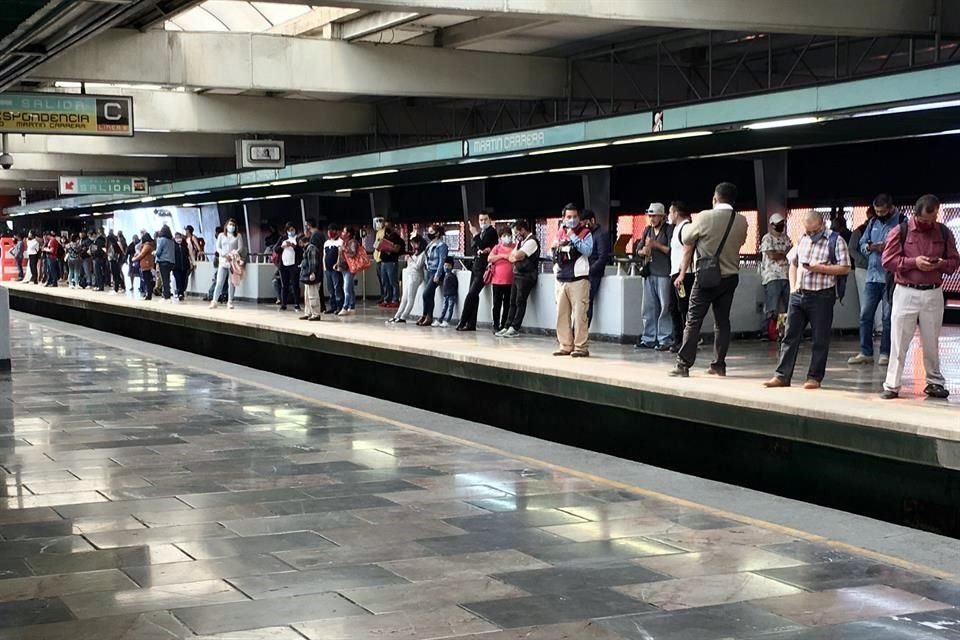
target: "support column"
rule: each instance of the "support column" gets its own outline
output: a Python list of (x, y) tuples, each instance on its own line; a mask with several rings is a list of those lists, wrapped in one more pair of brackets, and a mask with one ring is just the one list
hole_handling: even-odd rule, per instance
[(582, 187), (584, 196), (583, 209), (593, 209), (597, 217), (597, 221), (601, 228), (611, 231), (610, 206), (610, 170), (605, 169), (582, 174)]
[(471, 223), (475, 225), (479, 224), (478, 218), (480, 212), (485, 211), (485, 180), (465, 182), (460, 185), (461, 191), (462, 213), (465, 226), (464, 255), (473, 255), (473, 251), (472, 242), (469, 241), (470, 235), (469, 227)]
[(378, 217), (388, 218), (391, 208), (391, 195), (389, 189), (369, 191), (369, 199), (371, 220)]
[(788, 189), (788, 177), (787, 150), (759, 154), (754, 159), (755, 184), (756, 188), (759, 226), (761, 230), (766, 230), (769, 218), (775, 213), (786, 213), (787, 209)]

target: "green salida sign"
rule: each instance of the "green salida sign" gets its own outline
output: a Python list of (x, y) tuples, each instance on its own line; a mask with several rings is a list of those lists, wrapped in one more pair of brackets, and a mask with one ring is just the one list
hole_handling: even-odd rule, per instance
[(64, 195), (89, 195), (93, 194), (102, 195), (110, 194), (117, 195), (144, 195), (148, 193), (148, 186), (147, 179), (143, 177), (115, 176), (61, 176), (59, 180), (59, 194)]

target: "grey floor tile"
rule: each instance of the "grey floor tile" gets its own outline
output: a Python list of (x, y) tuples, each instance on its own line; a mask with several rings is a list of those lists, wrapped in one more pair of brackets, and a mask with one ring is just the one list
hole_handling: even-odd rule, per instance
[(201, 606), (174, 610), (173, 614), (197, 634), (213, 634), (317, 620), (369, 615), (367, 612), (337, 594), (325, 593), (278, 599), (209, 606)]
[(0, 559), (7, 559), (24, 558), (42, 554), (51, 555), (67, 554), (94, 549), (83, 537), (70, 535), (61, 537), (47, 538), (37, 538), (15, 541), (3, 542), (0, 546)]
[(297, 568), (303, 570), (323, 567), (370, 563), (374, 563), (423, 558), (435, 555), (432, 551), (414, 542), (395, 544), (366, 546), (368, 547), (344, 547), (330, 546), (319, 548), (305, 548), (273, 553), (272, 555)]
[(241, 536), (250, 536), (303, 531), (311, 531), (320, 532), (325, 530), (366, 525), (366, 521), (342, 511), (315, 513), (298, 515), (265, 517), (260, 517), (236, 520), (221, 520), (223, 526)]
[(669, 577), (644, 568), (635, 564), (618, 564), (604, 567), (560, 567), (493, 574), (491, 577), (524, 590), (533, 595), (560, 594), (574, 595), (579, 591), (613, 586), (653, 582), (669, 579)]
[(606, 589), (585, 589), (575, 593), (568, 593), (530, 596), (481, 602), (469, 602), (461, 605), (467, 610), (503, 628), (508, 628), (561, 623), (620, 615), (639, 613), (654, 610), (653, 606)]
[(90, 534), (85, 537), (98, 548), (102, 549), (133, 546), (145, 544), (156, 544), (182, 542), (216, 538), (235, 538), (237, 534), (218, 523), (205, 523), (200, 524), (163, 527), (117, 532), (111, 532)]
[(641, 557), (683, 553), (685, 550), (642, 537), (612, 540), (561, 544), (528, 551), (529, 555), (552, 564), (584, 564), (593, 566), (614, 561)]
[(418, 611), (398, 612), (371, 616), (358, 616), (294, 624), (297, 630), (311, 640), (379, 640), (386, 637), (395, 640), (420, 640), (434, 638), (452, 638), (468, 634), (498, 631), (498, 627), (477, 617), (458, 607), (445, 607), (431, 611), (424, 612)]
[(448, 518), (443, 521), (464, 530), (474, 532), (483, 531), (493, 531), (523, 528), (582, 523), (587, 521), (576, 516), (554, 509), (543, 509), (545, 510), (504, 512), (466, 517)]
[(408, 581), (377, 565), (354, 565), (303, 571), (296, 571), (266, 575), (254, 575), (228, 580), (232, 585), (253, 599), (261, 599), (278, 598), (331, 591), (340, 591), (346, 589), (395, 584), (408, 584)]
[(858, 560), (858, 557), (846, 552), (835, 549), (826, 545), (818, 544), (805, 541), (797, 541), (788, 543), (770, 545), (763, 547), (764, 550), (784, 556), (794, 558), (809, 564), (820, 564)]
[(510, 549), (506, 550), (472, 553), (459, 555), (440, 556), (377, 562), (380, 566), (412, 582), (419, 582), (437, 580), (450, 577), (481, 576), (489, 576), (496, 573), (519, 572), (538, 569), (547, 569), (551, 566), (519, 551)]
[(854, 560), (771, 569), (757, 572), (763, 575), (809, 590), (819, 591), (868, 585), (885, 585), (896, 586), (906, 583), (922, 581), (926, 576), (895, 567), (863, 559)]
[(269, 502), (276, 502), (305, 499), (305, 494), (296, 489), (285, 488), (262, 491), (222, 492), (180, 495), (179, 499), (191, 507), (198, 508), (218, 507), (222, 506)]
[(762, 637), (770, 634), (804, 629), (801, 625), (744, 603), (665, 612), (657, 612), (604, 619), (596, 622), (601, 626), (613, 631), (627, 640), (717, 640), (732, 638), (740, 639)]
[(0, 534), (3, 540), (10, 541), (23, 540), (35, 538), (48, 538), (70, 536), (73, 532), (73, 525), (71, 520), (51, 520), (49, 521), (4, 525), (0, 526)]
[(132, 500), (56, 507), (56, 511), (64, 518), (72, 518), (117, 515), (128, 515), (140, 512), (179, 510), (191, 509), (189, 505), (175, 498), (152, 498), (154, 499)]
[(517, 549), (523, 551), (540, 550), (559, 545), (565, 541), (561, 538), (552, 535), (539, 529), (517, 529), (513, 530), (487, 531), (482, 532), (423, 539), (416, 541), (421, 545), (433, 551), (438, 555), (448, 555), (510, 549)]
[(233, 556), (244, 556), (254, 554), (261, 554), (303, 548), (318, 548), (335, 546), (330, 542), (314, 532), (296, 532), (282, 534), (178, 543), (175, 545), (194, 559), (209, 559)]
[(244, 595), (222, 580), (209, 580), (205, 581), (168, 585), (142, 589), (95, 593), (81, 593), (64, 596), (61, 599), (78, 619), (86, 619), (102, 617), (105, 611), (118, 615), (173, 609), (188, 606), (196, 606), (248, 601)]
[(0, 581), (0, 601), (39, 599), (68, 595), (74, 593), (89, 593), (101, 591), (117, 591), (137, 588), (136, 584), (120, 571), (115, 569), (108, 570), (15, 578)]
[(0, 627), (17, 627), (60, 622), (73, 619), (73, 615), (64, 603), (58, 598), (25, 600), (6, 602), (0, 602)]
[(125, 567), (123, 571), (142, 587), (149, 587), (194, 582), (215, 579), (234, 578), (242, 576), (265, 576), (270, 574), (293, 571), (291, 566), (269, 555), (253, 555), (253, 556), (218, 558), (219, 559), (158, 564), (139, 567)]
[(929, 598), (949, 605), (955, 607), (960, 607), (960, 583), (956, 582), (938, 579), (929, 579), (917, 582), (907, 582), (897, 585), (899, 589)]
[(86, 620), (41, 624), (40, 619), (35, 622), (36, 626), (25, 626), (7, 629), (0, 629), (0, 640), (25, 640), (29, 639), (56, 640), (178, 640), (187, 638), (192, 636), (191, 632), (168, 612), (150, 612), (142, 614), (103, 617)]
[(17, 558), (10, 558), (6, 559), (0, 559), (0, 580), (30, 576), (34, 573), (29, 566), (25, 559)]
[(481, 601), (520, 597), (527, 595), (523, 590), (487, 577), (454, 577), (449, 579), (435, 581), (342, 590), (340, 593), (356, 604), (375, 614), (379, 614), (400, 611), (428, 611), (450, 605)]
[(67, 554), (52, 554), (31, 556), (25, 559), (36, 574), (42, 575), (111, 569), (132, 566), (140, 566), (170, 562), (179, 562), (191, 560), (192, 558), (170, 544), (161, 544)]

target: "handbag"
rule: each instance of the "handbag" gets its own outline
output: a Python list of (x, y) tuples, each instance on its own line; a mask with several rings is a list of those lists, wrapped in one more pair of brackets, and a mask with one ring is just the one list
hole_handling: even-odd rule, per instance
[(493, 281), (495, 270), (495, 264), (488, 264), (484, 272), (483, 277), (483, 281), (484, 285), (490, 285)]
[(640, 265), (638, 274), (644, 278), (648, 278), (651, 274), (652, 258), (639, 254), (639, 250), (642, 249), (648, 235), (650, 235), (650, 229), (649, 227), (644, 230), (644, 233), (641, 238), (642, 243), (637, 243), (634, 247), (635, 257), (638, 261)]
[(344, 258), (347, 264), (349, 270), (352, 274), (356, 274), (366, 270), (370, 265), (370, 259), (364, 247), (358, 246), (355, 256), (352, 257), (345, 253), (344, 254)]
[(713, 288), (721, 285), (722, 275), (719, 259), (719, 255), (722, 251), (733, 225), (736, 215), (736, 211), (731, 211), (730, 219), (720, 243), (713, 255), (700, 256), (696, 263), (696, 279), (699, 287), (704, 288)]

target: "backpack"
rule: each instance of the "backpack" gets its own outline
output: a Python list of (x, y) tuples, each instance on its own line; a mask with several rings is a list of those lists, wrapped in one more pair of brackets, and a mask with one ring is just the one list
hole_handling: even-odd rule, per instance
[(13, 258), (18, 259), (22, 256), (23, 252), (23, 241), (19, 241), (15, 243), (12, 249), (11, 254)]
[[(838, 265), (837, 248), (839, 233), (834, 231), (830, 235), (828, 243), (828, 257), (830, 264)], [(838, 300), (842, 305), (845, 295), (848, 276), (836, 276), (836, 292)]]

